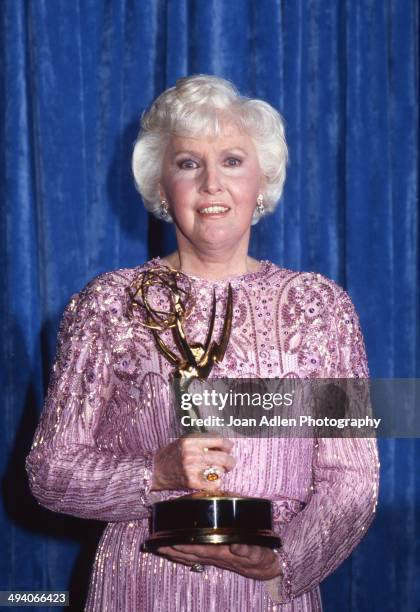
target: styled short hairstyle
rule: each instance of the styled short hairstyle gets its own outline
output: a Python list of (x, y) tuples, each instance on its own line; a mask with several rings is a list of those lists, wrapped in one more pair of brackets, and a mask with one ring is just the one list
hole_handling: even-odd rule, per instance
[[(214, 76), (200, 74), (179, 79), (174, 86), (163, 92), (142, 115), (140, 131), (134, 147), (132, 166), (136, 187), (149, 211), (160, 218), (161, 201), (159, 189), (164, 155), (169, 138), (173, 134), (185, 137), (193, 137), (220, 134), (228, 121), (234, 123), (248, 134), (254, 143), (261, 168), (266, 180), (264, 196), (264, 204), (266, 212), (273, 212), (281, 196), (285, 179), (288, 154), (283, 120), (280, 114), (269, 104), (261, 100), (241, 96), (235, 87), (227, 80)], [(258, 215), (254, 215), (254, 222), (258, 221)]]

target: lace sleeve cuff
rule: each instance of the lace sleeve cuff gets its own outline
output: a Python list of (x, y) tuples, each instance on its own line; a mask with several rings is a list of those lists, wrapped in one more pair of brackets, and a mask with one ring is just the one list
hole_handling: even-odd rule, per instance
[(149, 506), (154, 503), (153, 499), (153, 494), (151, 490), (153, 479), (153, 455), (149, 455), (145, 457), (143, 473), (141, 474), (140, 491), (140, 499), (143, 506)]
[(278, 557), (281, 571), (281, 575), (273, 579), (266, 582), (266, 588), (272, 600), (276, 603), (288, 603), (292, 598), (292, 572), (289, 560), (287, 554), (281, 549), (275, 549), (274, 551)]
[[(162, 490), (156, 491), (152, 491), (154, 467), (154, 455), (150, 454), (144, 458), (144, 467), (141, 474), (140, 493), (140, 499), (143, 506), (149, 508), (154, 504), (177, 496), (183, 493), (182, 491)], [(188, 494), (188, 491), (183, 492)]]

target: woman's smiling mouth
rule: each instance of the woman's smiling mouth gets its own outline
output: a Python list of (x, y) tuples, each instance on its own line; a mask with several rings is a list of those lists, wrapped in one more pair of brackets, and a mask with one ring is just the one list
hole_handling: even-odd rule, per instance
[(228, 212), (230, 209), (230, 207), (220, 204), (209, 204), (209, 205), (199, 208), (198, 211), (200, 214), (209, 215), (222, 214)]

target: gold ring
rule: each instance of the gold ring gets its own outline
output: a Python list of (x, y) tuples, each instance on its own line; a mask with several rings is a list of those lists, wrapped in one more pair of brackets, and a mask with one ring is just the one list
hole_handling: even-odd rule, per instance
[(203, 478), (210, 482), (214, 482), (220, 479), (223, 473), (218, 467), (214, 466), (210, 466), (204, 470), (203, 471)]

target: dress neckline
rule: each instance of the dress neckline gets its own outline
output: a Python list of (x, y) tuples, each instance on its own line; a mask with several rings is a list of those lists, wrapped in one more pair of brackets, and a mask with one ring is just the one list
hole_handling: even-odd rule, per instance
[[(269, 260), (259, 260), (260, 266), (258, 270), (251, 272), (247, 272), (243, 274), (229, 276), (223, 279), (209, 279), (183, 272), (184, 275), (194, 282), (207, 286), (222, 286), (231, 283), (235, 284), (240, 283), (250, 282), (259, 278), (265, 275), (272, 264)], [(164, 267), (165, 265), (159, 256), (158, 256), (148, 262), (148, 267), (153, 267), (155, 266)]]

